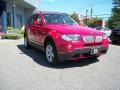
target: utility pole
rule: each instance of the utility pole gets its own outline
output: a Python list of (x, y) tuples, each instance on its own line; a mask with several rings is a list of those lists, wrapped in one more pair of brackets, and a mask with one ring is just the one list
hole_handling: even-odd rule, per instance
[(93, 12), (92, 3), (91, 5), (91, 11), (90, 13), (91, 17), (91, 21), (92, 19)]
[(86, 10), (86, 24), (87, 26), (87, 22), (88, 14), (88, 10)]
[(16, 5), (15, 0), (13, 0), (13, 27), (15, 31), (16, 25)]

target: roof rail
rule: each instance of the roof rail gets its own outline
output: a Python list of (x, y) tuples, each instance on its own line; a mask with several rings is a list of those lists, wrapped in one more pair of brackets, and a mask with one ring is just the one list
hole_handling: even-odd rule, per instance
[(40, 13), (42, 13), (42, 11), (39, 11), (35, 12), (35, 14)]

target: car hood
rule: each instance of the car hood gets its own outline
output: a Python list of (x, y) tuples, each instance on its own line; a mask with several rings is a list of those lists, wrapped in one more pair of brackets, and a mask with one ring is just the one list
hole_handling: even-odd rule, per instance
[(45, 27), (49, 28), (47, 29), (55, 30), (61, 33), (62, 34), (74, 34), (87, 35), (101, 35), (104, 33), (102, 32), (97, 31), (94, 29), (90, 28), (78, 25), (62, 25), (64, 24), (60, 25), (62, 24), (57, 25), (59, 24), (55, 25), (51, 24), (53, 25), (48, 24), (50, 25), (45, 25)]

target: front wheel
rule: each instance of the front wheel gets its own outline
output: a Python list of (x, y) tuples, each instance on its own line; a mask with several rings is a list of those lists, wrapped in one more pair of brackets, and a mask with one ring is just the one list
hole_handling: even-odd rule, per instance
[(49, 64), (53, 65), (57, 65), (58, 64), (58, 60), (57, 53), (55, 46), (52, 42), (48, 42), (46, 45), (45, 49), (46, 57), (46, 58), (49, 63)]

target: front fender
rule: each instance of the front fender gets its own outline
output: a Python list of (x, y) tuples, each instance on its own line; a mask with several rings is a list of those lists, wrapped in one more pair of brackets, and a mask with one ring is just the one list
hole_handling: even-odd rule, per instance
[(57, 48), (59, 45), (61, 41), (60, 40), (61, 34), (55, 31), (53, 31), (51, 32), (45, 37), (51, 39), (55, 45), (55, 46), (58, 51), (58, 48)]

